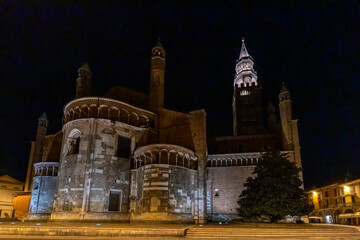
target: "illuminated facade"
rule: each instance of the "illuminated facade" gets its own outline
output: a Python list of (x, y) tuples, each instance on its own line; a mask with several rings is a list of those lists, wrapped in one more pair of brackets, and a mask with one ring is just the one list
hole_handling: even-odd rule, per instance
[(14, 195), (18, 192), (23, 190), (24, 183), (17, 180), (7, 175), (1, 175), (0, 178), (0, 218), (8, 218), (15, 217), (14, 215), (15, 213), (13, 205), (14, 199)]
[(92, 74), (87, 63), (78, 68), (78, 77), (76, 81), (76, 98), (65, 105), (62, 130), (53, 135), (46, 135), (48, 122), (45, 114), (39, 120), (36, 140), (32, 146), (27, 182), (27, 186), (32, 186), (32, 192), (28, 219), (119, 221), (161, 221), (206, 223), (205, 196), (205, 170), (207, 153), (206, 144), (206, 122), (204, 110), (193, 111), (187, 114), (164, 109), (165, 50), (159, 42), (152, 50), (151, 63), (150, 90), (149, 96), (117, 86), (100, 97), (91, 97)]
[(314, 189), (308, 192), (309, 199), (309, 203), (314, 206), (313, 212), (309, 215), (310, 221), (315, 222), (337, 223), (357, 225), (360, 225), (360, 179), (357, 180), (346, 182), (342, 184), (338, 183)]
[(289, 159), (301, 166), (300, 150), (297, 132), (297, 121), (292, 119), (290, 93), (284, 86), (279, 96), (279, 103), (281, 123), (276, 121), (275, 108), (271, 105), (267, 108), (269, 125), (266, 127), (263, 117), (261, 84), (257, 80), (257, 75), (253, 68), (254, 63), (243, 42), (240, 56), (236, 65), (236, 74), (234, 82), (234, 136), (206, 139), (206, 115), (204, 110), (198, 110), (187, 113), (181, 113), (164, 108), (165, 59), (167, 54), (159, 42), (152, 50), (149, 95), (129, 90), (119, 86), (115, 87), (101, 97), (91, 96), (92, 74), (87, 63), (79, 68), (76, 89), (76, 98), (65, 105), (62, 130), (53, 135), (46, 135), (47, 119), (45, 114), (39, 120), (36, 141), (32, 145), (26, 186), (32, 186), (32, 193), (28, 219), (76, 220), (131, 221), (161, 221), (205, 223), (206, 221), (229, 220), (236, 218), (236, 201), (243, 188), (243, 184), (252, 172), (264, 147), (271, 146), (289, 154)]
[(299, 168), (301, 168), (301, 159), (299, 138), (298, 133), (297, 120), (292, 118), (292, 105), (289, 90), (283, 85), (278, 96), (279, 102), (280, 122), (278, 122), (275, 112), (275, 108), (270, 101), (265, 112), (263, 107), (262, 86), (258, 79), (256, 71), (254, 69), (254, 63), (253, 59), (247, 50), (244, 41), (242, 45), (239, 58), (236, 63), (235, 69), (233, 101), (233, 136), (224, 136), (208, 139), (208, 145), (209, 153), (207, 163), (207, 211), (208, 219), (213, 221), (226, 219), (230, 220), (237, 217), (237, 210), (238, 206), (236, 202), (239, 196), (244, 189), (243, 185), (252, 174), (259, 158), (262, 152), (269, 148), (276, 149), (287, 154), (289, 160), (294, 161)]

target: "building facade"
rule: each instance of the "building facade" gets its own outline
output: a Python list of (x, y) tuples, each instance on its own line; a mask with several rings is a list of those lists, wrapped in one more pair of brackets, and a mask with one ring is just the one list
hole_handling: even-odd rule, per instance
[(32, 190), (28, 219), (76, 220), (131, 221), (159, 221), (204, 223), (208, 221), (229, 220), (236, 218), (236, 201), (243, 189), (243, 184), (252, 173), (260, 155), (268, 146), (289, 153), (289, 159), (301, 166), (300, 148), (297, 130), (297, 121), (292, 119), (290, 93), (284, 85), (279, 95), (280, 123), (276, 121), (275, 108), (270, 104), (267, 110), (269, 119), (264, 118), (261, 84), (257, 80), (257, 75), (253, 68), (254, 63), (243, 42), (239, 59), (236, 64), (236, 75), (234, 81), (233, 109), (234, 113), (234, 136), (227, 136), (208, 139), (206, 135), (206, 113), (203, 109), (185, 113), (177, 112), (164, 108), (164, 94), (166, 55), (163, 46), (159, 43), (152, 49), (151, 62), (150, 89), (147, 95), (118, 86), (113, 88), (101, 97), (91, 96), (92, 74), (87, 63), (79, 68), (76, 83), (76, 98), (65, 105), (62, 130), (52, 135), (47, 135), (46, 130), (48, 122), (45, 114), (39, 120), (37, 134), (30, 156), (27, 184)]
[(208, 145), (209, 154), (207, 158), (207, 212), (208, 220), (213, 221), (230, 220), (237, 217), (237, 201), (239, 196), (244, 189), (243, 185), (252, 174), (260, 156), (268, 148), (275, 149), (287, 154), (289, 160), (296, 162), (297, 167), (301, 168), (301, 160), (299, 138), (298, 133), (297, 120), (292, 118), (292, 108), (290, 94), (289, 90), (283, 85), (278, 96), (279, 104), (280, 122), (277, 121), (275, 108), (270, 101), (265, 111), (263, 104), (262, 89), (261, 82), (258, 81), (257, 73), (254, 69), (254, 62), (247, 50), (243, 40), (239, 58), (236, 63), (235, 69), (233, 101), (233, 136), (224, 136), (208, 139)]
[(15, 217), (14, 204), (14, 197), (16, 193), (23, 190), (24, 184), (24, 183), (17, 180), (7, 175), (1, 175), (0, 178), (0, 218), (11, 218)]
[(360, 225), (360, 178), (355, 180), (343, 183), (337, 183), (330, 185), (310, 190), (308, 193), (309, 199), (309, 203), (313, 205), (314, 209), (309, 216), (310, 222), (335, 223), (356, 225)]

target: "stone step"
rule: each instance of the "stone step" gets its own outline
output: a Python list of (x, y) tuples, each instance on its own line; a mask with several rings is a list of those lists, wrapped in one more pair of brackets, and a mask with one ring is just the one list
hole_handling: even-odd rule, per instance
[[(252, 234), (261, 235), (318, 235), (329, 234), (329, 233), (328, 232), (322, 232), (304, 233), (299, 233), (301, 232), (293, 233), (265, 233), (267, 232), (261, 233), (230, 233), (221, 232), (223, 233), (211, 232), (206, 232), (202, 233), (189, 233), (185, 234), (188, 236), (193, 235), (254, 235)], [(338, 232), (332, 232), (334, 233), (330, 233), (331, 234), (336, 235), (344, 235), (348, 234), (352, 235), (355, 234), (350, 232), (346, 233)]]
[(50, 236), (98, 236), (107, 237), (130, 236), (156, 236), (165, 237), (169, 236), (176, 237), (183, 237), (185, 234), (183, 229), (162, 229), (126, 228), (102, 228), (90, 227), (86, 228), (82, 227), (81, 228), (71, 227), (63, 228), (65, 227), (17, 227), (10, 226), (6, 227), (0, 227), (0, 235), (19, 235), (26, 236), (24, 235)]
[(280, 233), (285, 232), (283, 233), (290, 232), (308, 233), (319, 232), (327, 233), (348, 232), (357, 232), (357, 230), (353, 229), (349, 229), (345, 230), (341, 229), (318, 230), (301, 229), (297, 230), (259, 230), (261, 229), (253, 230), (243, 229), (239, 230), (225, 229), (200, 229), (202, 230), (194, 229), (190, 229), (186, 232), (190, 233), (189, 232), (195, 233), (198, 232), (223, 232), (242, 233), (262, 232), (269, 233)]
[(339, 237), (346, 239), (347, 236), (351, 237), (349, 236), (359, 235), (360, 238), (360, 234), (355, 232), (344, 232), (338, 231), (340, 232), (307, 232), (309, 233), (303, 232), (282, 232), (276, 233), (274, 232), (270, 233), (266, 232), (260, 233), (259, 232), (255, 233), (243, 233), (221, 232), (202, 232), (194, 233), (188, 232), (186, 235), (187, 238), (194, 238), (215, 237), (256, 237), (254, 236), (264, 237), (268, 236), (269, 237), (312, 237), (320, 237), (326, 235), (328, 236)]
[(186, 237), (192, 238), (213, 237), (219, 237), (219, 238), (227, 236), (230, 237), (250, 237), (259, 236), (263, 237), (270, 236), (275, 237), (279, 236), (284, 237), (290, 236), (289, 237), (295, 236), (300, 237), (302, 236), (307, 237), (320, 237), (326, 235), (341, 237), (359, 235), (360, 238), (360, 234), (357, 229), (351, 228), (329, 227), (331, 228), (323, 227), (315, 228), (311, 229), (297, 228), (292, 229), (278, 228), (209, 228), (205, 227), (203, 228), (191, 228), (187, 230)]
[(186, 235), (186, 238), (191, 239), (207, 239), (211, 238), (220, 239), (222, 238), (227, 239), (251, 239), (255, 238), (264, 239), (299, 239), (297, 238), (304, 239), (339, 239), (343, 240), (348, 239), (359, 239), (359, 236), (354, 234), (345, 234), (331, 235), (321, 234), (317, 235), (307, 234), (282, 235), (271, 235), (265, 234), (261, 235), (257, 234), (253, 234), (233, 235), (209, 235), (203, 234), (205, 235)]

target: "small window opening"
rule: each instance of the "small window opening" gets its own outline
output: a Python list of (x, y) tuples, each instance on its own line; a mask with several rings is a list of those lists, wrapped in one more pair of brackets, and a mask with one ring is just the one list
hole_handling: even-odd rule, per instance
[(67, 155), (79, 154), (80, 143), (80, 139), (81, 133), (78, 129), (74, 129), (70, 132), (67, 142), (68, 140), (68, 151)]
[(215, 195), (213, 196), (218, 197), (219, 197), (219, 189), (215, 189)]
[(130, 153), (131, 139), (126, 137), (118, 136), (117, 141), (117, 152), (116, 156), (118, 157), (125, 158), (129, 159), (130, 157)]
[(119, 191), (110, 191), (109, 200), (109, 211), (120, 211), (120, 204), (121, 192)]

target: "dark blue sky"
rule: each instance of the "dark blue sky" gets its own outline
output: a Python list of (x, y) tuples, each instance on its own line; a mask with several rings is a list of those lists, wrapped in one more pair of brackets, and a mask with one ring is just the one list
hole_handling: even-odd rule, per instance
[(235, 63), (241, 47), (241, 37), (245, 37), (248, 50), (254, 59), (259, 78), (263, 85), (264, 96), (277, 106), (277, 95), (284, 81), (292, 94), (294, 117), (299, 119), (299, 127), (306, 187), (330, 183), (346, 176), (360, 177), (360, 79), (360, 30), (360, 5), (357, 1), (157, 1), (50, 1), (0, 1), (0, 98), (1, 102), (0, 149), (1, 173), (6, 173), (24, 181), (31, 141), (35, 138), (37, 119), (45, 110), (50, 121), (49, 134), (61, 129), (62, 107), (74, 97), (77, 69), (84, 61), (88, 62), (93, 73), (93, 91), (95, 95), (100, 95), (113, 86), (120, 85), (147, 93), (149, 84), (150, 52), (159, 37), (167, 52), (165, 91), (165, 104), (168, 108), (185, 112), (203, 107), (207, 112), (208, 136), (231, 135), (232, 125), (231, 106)]

